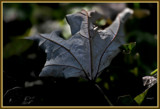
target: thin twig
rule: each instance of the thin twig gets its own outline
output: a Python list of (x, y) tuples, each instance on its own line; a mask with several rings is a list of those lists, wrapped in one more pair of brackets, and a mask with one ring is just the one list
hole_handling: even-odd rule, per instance
[(95, 84), (95, 85), (104, 96), (105, 100), (106, 99), (110, 106), (114, 106), (113, 105), (109, 99), (104, 93), (102, 89), (100, 88), (98, 84)]

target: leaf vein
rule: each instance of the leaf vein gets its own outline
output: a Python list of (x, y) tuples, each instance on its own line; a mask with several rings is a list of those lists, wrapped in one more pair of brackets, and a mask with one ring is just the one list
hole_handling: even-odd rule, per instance
[(52, 40), (41, 35), (38, 35), (41, 37), (54, 43), (62, 47), (69, 52), (72, 56), (78, 63), (81, 67), (84, 73), (87, 78), (88, 79), (89, 79), (87, 74), (83, 67), (82, 68), (82, 64), (77, 60), (77, 58), (70, 52), (71, 51), (62, 45)]

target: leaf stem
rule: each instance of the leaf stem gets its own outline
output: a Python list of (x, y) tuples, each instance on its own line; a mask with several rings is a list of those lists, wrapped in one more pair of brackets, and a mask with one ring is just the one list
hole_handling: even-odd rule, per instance
[(156, 69), (150, 73), (150, 75), (154, 75), (157, 71), (159, 69)]
[(110, 106), (114, 106), (113, 105), (109, 99), (105, 94), (101, 88), (100, 88), (98, 84), (95, 84), (95, 85), (98, 89), (103, 95), (105, 99), (106, 99)]

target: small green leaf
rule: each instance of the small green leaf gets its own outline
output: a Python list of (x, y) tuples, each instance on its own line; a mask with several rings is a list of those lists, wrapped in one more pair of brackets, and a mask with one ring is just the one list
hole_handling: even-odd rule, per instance
[(109, 89), (109, 85), (106, 81), (104, 84), (104, 86), (108, 91)]
[(96, 81), (96, 83), (98, 83), (102, 81), (102, 79), (101, 78), (97, 78)]
[(136, 76), (138, 76), (138, 67), (134, 67), (136, 68), (130, 70), (130, 72), (134, 74)]
[(110, 81), (114, 82), (113, 81), (115, 80), (114, 76), (110, 76)]
[(132, 43), (125, 44), (120, 47), (120, 49), (124, 52), (122, 53), (130, 54), (135, 46), (136, 46), (136, 42), (130, 42)]
[(148, 89), (146, 90), (142, 93), (136, 96), (134, 99), (137, 103), (138, 105), (142, 105), (141, 104), (143, 101), (146, 95), (147, 95)]

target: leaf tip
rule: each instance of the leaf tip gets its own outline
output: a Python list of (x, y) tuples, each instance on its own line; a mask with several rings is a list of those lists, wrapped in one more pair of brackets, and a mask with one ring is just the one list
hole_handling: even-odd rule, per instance
[(129, 17), (135, 12), (133, 10), (129, 8), (125, 8), (119, 15), (120, 18), (122, 22), (125, 22), (128, 18)]

